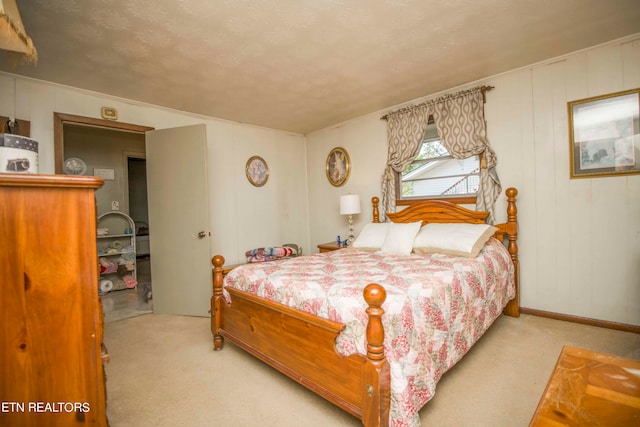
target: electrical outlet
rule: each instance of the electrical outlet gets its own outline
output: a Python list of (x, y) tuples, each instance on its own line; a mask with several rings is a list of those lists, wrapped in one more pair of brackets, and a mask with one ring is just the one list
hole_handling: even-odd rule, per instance
[(111, 209), (115, 211), (119, 211), (120, 207), (119, 205), (119, 201), (114, 200), (114, 201), (111, 202)]

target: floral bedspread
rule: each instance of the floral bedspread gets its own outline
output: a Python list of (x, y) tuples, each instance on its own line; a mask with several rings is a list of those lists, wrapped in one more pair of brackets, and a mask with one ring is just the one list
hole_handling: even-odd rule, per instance
[[(500, 314), (506, 303), (515, 296), (514, 269), (510, 256), (504, 246), (492, 237), (477, 258), (465, 258), (441, 254), (414, 254), (403, 256), (353, 249), (342, 250), (278, 261), (245, 265), (232, 270), (225, 279), (225, 284), (346, 325), (336, 343), (338, 351), (344, 356), (355, 353), (366, 354), (365, 336), (367, 319), (362, 291), (368, 283), (379, 283), (385, 287), (387, 298), (384, 304), (385, 353), (391, 371), (391, 393), (390, 426), (420, 426), (418, 411), (434, 395), (436, 384), (444, 373), (460, 360)], [(225, 297), (230, 303), (230, 295), (225, 291)]]

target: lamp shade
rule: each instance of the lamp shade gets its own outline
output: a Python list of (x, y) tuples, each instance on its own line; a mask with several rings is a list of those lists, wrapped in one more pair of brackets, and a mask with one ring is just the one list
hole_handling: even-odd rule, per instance
[(345, 215), (350, 215), (357, 214), (361, 213), (360, 200), (359, 195), (345, 195), (340, 197), (340, 214)]

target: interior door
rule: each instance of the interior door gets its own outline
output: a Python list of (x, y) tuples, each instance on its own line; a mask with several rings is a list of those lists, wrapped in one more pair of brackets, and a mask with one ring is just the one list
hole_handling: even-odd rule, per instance
[(210, 300), (212, 292), (211, 275), (208, 186), (206, 157), (206, 125), (194, 125), (190, 126), (150, 131), (146, 133), (147, 182), (149, 216), (151, 273), (153, 290), (153, 307), (154, 313), (200, 316), (209, 316)]

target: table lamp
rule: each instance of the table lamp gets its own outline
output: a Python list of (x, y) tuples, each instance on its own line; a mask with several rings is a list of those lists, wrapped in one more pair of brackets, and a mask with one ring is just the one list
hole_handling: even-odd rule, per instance
[(351, 244), (354, 238), (353, 227), (353, 215), (361, 213), (360, 199), (358, 195), (345, 195), (340, 197), (340, 215), (348, 215), (349, 227), (349, 236), (347, 241), (347, 245)]

